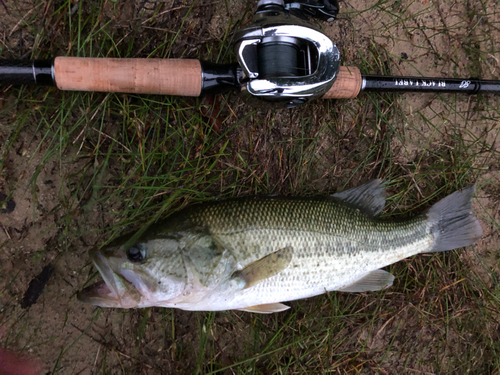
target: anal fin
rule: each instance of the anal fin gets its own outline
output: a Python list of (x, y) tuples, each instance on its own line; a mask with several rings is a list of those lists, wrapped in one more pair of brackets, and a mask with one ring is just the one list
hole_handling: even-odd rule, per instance
[(290, 308), (290, 306), (285, 305), (281, 303), (273, 303), (269, 304), (266, 304), (251, 306), (239, 309), (237, 310), (256, 313), (267, 314), (285, 311), (286, 310)]
[(250, 264), (241, 270), (233, 273), (232, 278), (235, 279), (241, 279), (244, 283), (243, 289), (253, 286), (261, 281), (277, 274), (287, 267), (291, 261), (292, 257), (292, 247), (285, 247), (258, 260)]
[(355, 282), (345, 287), (337, 290), (344, 292), (356, 292), (375, 291), (385, 289), (391, 286), (394, 279), (393, 275), (381, 269), (370, 272), (359, 279)]

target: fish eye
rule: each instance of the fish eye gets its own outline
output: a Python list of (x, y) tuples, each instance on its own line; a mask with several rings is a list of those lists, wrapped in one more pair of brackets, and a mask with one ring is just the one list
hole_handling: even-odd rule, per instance
[(134, 244), (128, 249), (127, 254), (127, 258), (132, 262), (137, 263), (141, 262), (145, 259), (146, 255), (146, 252), (144, 248), (139, 244)]

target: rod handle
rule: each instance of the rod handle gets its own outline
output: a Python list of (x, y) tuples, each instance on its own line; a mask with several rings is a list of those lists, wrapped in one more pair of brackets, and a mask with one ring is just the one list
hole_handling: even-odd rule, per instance
[(359, 68), (355, 67), (349, 67), (341, 66), (337, 75), (337, 77), (333, 85), (328, 92), (325, 93), (322, 97), (322, 99), (340, 99), (355, 98), (359, 93), (361, 89), (362, 81), (362, 77)]
[(202, 71), (200, 61), (193, 59), (163, 59), (127, 58), (123, 59), (113, 58), (90, 58), (68, 57), (56, 57), (54, 64), (54, 75), (57, 87), (62, 90), (81, 91), (115, 92), (145, 94), (152, 94), (186, 96), (199, 96), (202, 89)]

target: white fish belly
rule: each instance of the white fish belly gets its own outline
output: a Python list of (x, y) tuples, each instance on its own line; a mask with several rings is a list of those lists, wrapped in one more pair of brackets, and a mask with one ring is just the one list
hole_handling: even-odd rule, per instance
[[(263, 304), (289, 301), (318, 295), (330, 291), (339, 290), (355, 282), (368, 273), (416, 254), (430, 250), (433, 244), (433, 236), (429, 234), (399, 246), (391, 246), (381, 241), (377, 244), (372, 241), (368, 244), (358, 240), (308, 232), (299, 233), (288, 231), (260, 230), (258, 244), (248, 232), (245, 238), (225, 238), (229, 242), (245, 244), (252, 256), (239, 263), (241, 268), (273, 252), (289, 246), (293, 248), (293, 254), (291, 262), (284, 270), (273, 276), (259, 282), (255, 285), (246, 289), (237, 288), (235, 283), (222, 283), (208, 298), (201, 302), (204, 310), (217, 310), (234, 309)], [(396, 241), (401, 244), (405, 241)], [(242, 254), (248, 254), (245, 250)]]

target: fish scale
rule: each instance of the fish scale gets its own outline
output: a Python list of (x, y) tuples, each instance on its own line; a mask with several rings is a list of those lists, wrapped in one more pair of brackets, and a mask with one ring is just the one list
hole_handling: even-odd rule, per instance
[(192, 310), (222, 310), (235, 309), (263, 313), (277, 312), (287, 309), (281, 302), (314, 296), (329, 291), (360, 292), (380, 290), (392, 286), (393, 276), (381, 268), (418, 253), (444, 251), (472, 244), (482, 235), (482, 229), (470, 210), (474, 188), (470, 186), (443, 199), (422, 214), (407, 220), (389, 221), (375, 218), (385, 204), (384, 184), (380, 180), (376, 180), (330, 197), (292, 198), (275, 197), (230, 199), (203, 203), (181, 211), (145, 231), (133, 245), (124, 239), (103, 250), (96, 250), (90, 255), (105, 281), (85, 289), (78, 295), (81, 300), (102, 306), (125, 307), (163, 306)]

